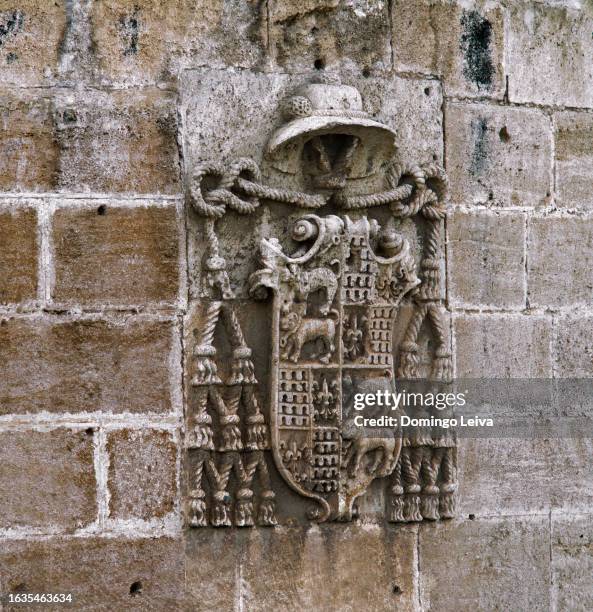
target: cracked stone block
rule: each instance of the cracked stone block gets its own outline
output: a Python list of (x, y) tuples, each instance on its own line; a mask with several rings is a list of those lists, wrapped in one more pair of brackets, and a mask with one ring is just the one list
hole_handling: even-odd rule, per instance
[(158, 0), (145, 0), (140, 3), (135, 0), (103, 0), (93, 5), (91, 13), (94, 54), (92, 58), (96, 65), (100, 81), (109, 83), (141, 84), (175, 80), (183, 68), (202, 65), (252, 67), (261, 63), (265, 47), (266, 25), (265, 7), (262, 3), (220, 0), (169, 0), (166, 4)]
[(590, 144), (593, 138), (593, 117), (588, 113), (566, 111), (554, 115), (555, 137), (555, 155), (557, 200), (560, 206), (568, 208), (578, 207), (589, 210), (593, 208), (593, 198), (590, 187), (591, 179), (593, 172), (593, 154)]
[(446, 105), (445, 114), (446, 165), (451, 187), (451, 202), (458, 204), (489, 203), (500, 206), (542, 206), (550, 202), (552, 179), (552, 137), (549, 117), (538, 110), (452, 102)]
[(59, 187), (63, 189), (82, 191), (154, 193), (176, 193), (180, 190), (179, 177), (179, 159), (177, 141), (178, 126), (177, 121), (176, 96), (169, 92), (150, 88), (133, 92), (125, 90), (115, 90), (109, 93), (96, 90), (86, 93), (84, 97), (66, 93), (55, 100), (55, 137), (59, 150)]
[(0, 94), (0, 115), (2, 119), (0, 126), (0, 189), (4, 191), (50, 191), (56, 188), (58, 180), (59, 149), (56, 143), (53, 121), (53, 104), (48, 92), (40, 93), (28, 91), (11, 92), (6, 90)]
[(468, 96), (484, 96), (502, 98), (505, 90), (505, 82), (503, 61), (504, 53), (504, 21), (503, 10), (499, 7), (488, 8), (468, 7), (464, 3), (452, 1), (440, 2), (432, 0), (396, 0), (392, 6), (394, 62), (396, 70), (442, 76), (445, 95)]
[[(71, 606), (75, 609), (114, 610), (183, 610), (184, 592), (183, 546), (181, 540), (168, 537), (156, 537), (141, 539), (132, 537), (106, 538), (92, 537), (52, 538), (40, 541), (20, 540), (5, 540), (0, 551), (0, 585), (3, 593), (19, 592), (48, 593), (71, 593), (73, 598)], [(46, 610), (59, 611), (70, 604), (43, 605)]]
[(557, 610), (571, 610), (585, 612), (593, 608), (593, 590), (591, 584), (591, 576), (593, 572), (593, 534), (591, 518), (591, 514), (568, 514), (552, 513), (551, 553), (552, 575), (552, 597)]
[(531, 306), (556, 308), (561, 306), (590, 304), (593, 287), (593, 220), (588, 217), (544, 217), (531, 219), (528, 224), (528, 298)]
[(549, 378), (552, 372), (551, 341), (551, 322), (548, 318), (536, 315), (481, 314), (456, 316), (454, 322), (456, 349), (457, 378)]
[(0, 362), (7, 365), (0, 380), (0, 414), (36, 413), (41, 411), (69, 413), (103, 411), (107, 412), (158, 413), (169, 412), (178, 400), (175, 390), (176, 366), (170, 366), (169, 362), (177, 350), (174, 322), (167, 320), (153, 321), (135, 318), (102, 320), (98, 318), (76, 319), (69, 317), (46, 317), (36, 316), (5, 318), (0, 326)]
[(38, 243), (37, 214), (34, 208), (14, 202), (3, 200), (0, 204), (0, 243), (3, 247), (0, 251), (0, 304), (9, 304), (35, 300), (37, 293), (38, 269)]
[(318, 70), (353, 69), (368, 75), (373, 69), (388, 69), (391, 64), (391, 37), (389, 25), (389, 3), (384, 0), (369, 2), (365, 0), (350, 0), (346, 3), (335, 0), (288, 0), (272, 0), (269, 4), (269, 31), (272, 62), (286, 71), (298, 72)]
[(176, 477), (176, 469), (177, 447), (170, 433), (165, 431), (124, 429), (109, 433), (107, 440), (107, 450), (109, 458), (109, 468), (108, 481), (110, 518), (119, 519), (141, 518), (145, 520), (162, 517), (173, 511), (177, 494)]
[(202, 529), (189, 535), (187, 549), (187, 569), (192, 609), (205, 610), (239, 601), (248, 609), (266, 610), (277, 609), (296, 611), (305, 609), (350, 610), (356, 602), (365, 601), (368, 609), (377, 610), (389, 609), (414, 610), (418, 587), (415, 575), (417, 561), (415, 549), (416, 528), (412, 526), (401, 527), (370, 525), (325, 524), (307, 529), (296, 527), (279, 528), (273, 531), (250, 530), (211, 534)]
[(556, 358), (555, 372), (557, 377), (585, 378), (593, 377), (593, 317), (584, 315), (580, 316), (573, 315), (560, 318), (557, 323), (556, 342), (555, 352)]
[(72, 431), (61, 428), (47, 432), (33, 431), (5, 431), (0, 434), (0, 462), (2, 466), (0, 473), (0, 528), (34, 527), (49, 530), (54, 529), (71, 531), (92, 523), (97, 517), (95, 472), (93, 460), (93, 430)]
[(525, 215), (520, 213), (504, 214), (486, 211), (455, 211), (447, 222), (448, 236), (449, 276), (448, 290), (450, 303), (455, 307), (523, 308), (525, 304)]
[(422, 609), (430, 609), (445, 612), (463, 610), (550, 610), (549, 576), (550, 572), (549, 537), (549, 516), (518, 517), (514, 516), (499, 519), (461, 520), (426, 525), (420, 530), (419, 551), (420, 596)]
[(37, 86), (54, 82), (62, 52), (65, 30), (67, 26), (67, 3), (33, 0), (19, 0), (15, 2), (8, 0), (1, 0), (0, 5), (0, 78), (4, 85), (13, 84), (20, 86)]
[[(593, 475), (588, 466), (588, 458), (593, 450), (592, 438), (582, 437), (566, 438), (541, 436), (525, 438), (512, 437), (513, 418), (522, 418), (515, 413), (514, 417), (497, 418), (495, 423), (499, 432), (508, 425), (510, 437), (474, 438), (460, 439), (458, 452), (459, 470), (459, 516), (467, 518), (471, 514), (478, 517), (512, 515), (526, 513), (548, 514), (551, 510), (568, 511), (578, 509), (585, 510), (593, 505)], [(526, 420), (532, 422), (536, 417), (526, 416)]]
[(178, 299), (179, 285), (179, 229), (175, 205), (153, 206), (148, 202), (134, 208), (120, 207), (118, 203), (89, 201), (83, 207), (58, 209), (53, 215), (51, 236), (55, 270), (51, 296), (53, 302), (99, 307), (107, 303), (120, 306), (140, 304), (174, 305)]
[(509, 82), (509, 99), (513, 102), (593, 108), (593, 39), (591, 35), (593, 28), (593, 13), (590, 6), (585, 3), (581, 6), (551, 6), (547, 3), (535, 2), (514, 2), (510, 4), (507, 67)]

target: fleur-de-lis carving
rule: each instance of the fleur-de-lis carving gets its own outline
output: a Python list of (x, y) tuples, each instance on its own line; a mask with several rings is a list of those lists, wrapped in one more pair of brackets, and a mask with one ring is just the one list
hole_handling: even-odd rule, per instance
[(313, 393), (314, 415), (316, 419), (323, 419), (328, 420), (337, 415), (337, 393), (338, 383), (334, 379), (329, 385), (325, 376), (322, 380), (321, 385), (316, 381), (313, 382)]

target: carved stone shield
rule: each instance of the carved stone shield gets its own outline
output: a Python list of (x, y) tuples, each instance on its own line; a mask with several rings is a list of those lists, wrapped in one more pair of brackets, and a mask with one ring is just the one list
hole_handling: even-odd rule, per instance
[(251, 277), (251, 289), (256, 297), (264, 286), (274, 291), (270, 412), (271, 441), (276, 464), (284, 479), (299, 493), (320, 502), (309, 515), (319, 521), (351, 518), (354, 500), (364, 492), (373, 479), (391, 474), (399, 456), (402, 438), (395, 432), (368, 435), (354, 424), (353, 398), (356, 393), (372, 393), (380, 389), (391, 389), (393, 382), (393, 324), (401, 299), (419, 283), (408, 242), (394, 230), (381, 230), (377, 222), (363, 217), (353, 220), (348, 217), (306, 215), (293, 225), (291, 238), (299, 245), (291, 255), (284, 253), (277, 239), (263, 239), (261, 246), (263, 268)]

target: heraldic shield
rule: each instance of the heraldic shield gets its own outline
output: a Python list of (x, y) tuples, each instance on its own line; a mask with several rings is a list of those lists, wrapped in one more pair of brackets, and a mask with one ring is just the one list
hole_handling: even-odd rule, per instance
[(310, 512), (310, 517), (318, 521), (352, 519), (354, 500), (363, 493), (374, 479), (389, 475), (396, 465), (401, 447), (401, 435), (393, 429), (380, 433), (369, 433), (354, 424), (353, 398), (356, 393), (374, 393), (379, 390), (393, 390), (393, 324), (401, 299), (419, 284), (408, 241), (394, 229), (381, 229), (376, 221), (363, 217), (353, 220), (346, 216), (329, 215), (324, 217), (309, 214), (296, 221), (291, 229), (291, 238), (296, 245), (293, 254), (285, 254), (277, 238), (263, 239), (261, 245), (262, 269), (252, 275), (250, 282), (252, 296), (262, 298), (269, 288), (273, 291), (273, 311), (270, 414), (271, 443), (276, 464), (283, 477), (296, 492), (319, 502)]

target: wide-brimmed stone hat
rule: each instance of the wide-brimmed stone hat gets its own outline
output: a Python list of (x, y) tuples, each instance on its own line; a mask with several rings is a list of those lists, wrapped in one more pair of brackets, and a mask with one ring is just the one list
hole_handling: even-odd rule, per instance
[(275, 131), (268, 143), (267, 156), (272, 160), (276, 159), (280, 164), (298, 156), (305, 142), (315, 137), (333, 133), (357, 136), (362, 140), (366, 149), (373, 154), (374, 158), (389, 159), (395, 152), (395, 132), (389, 127), (373, 119), (363, 109), (362, 99), (358, 90), (354, 87), (332, 82), (305, 84), (281, 104), (282, 113), (287, 122)]

